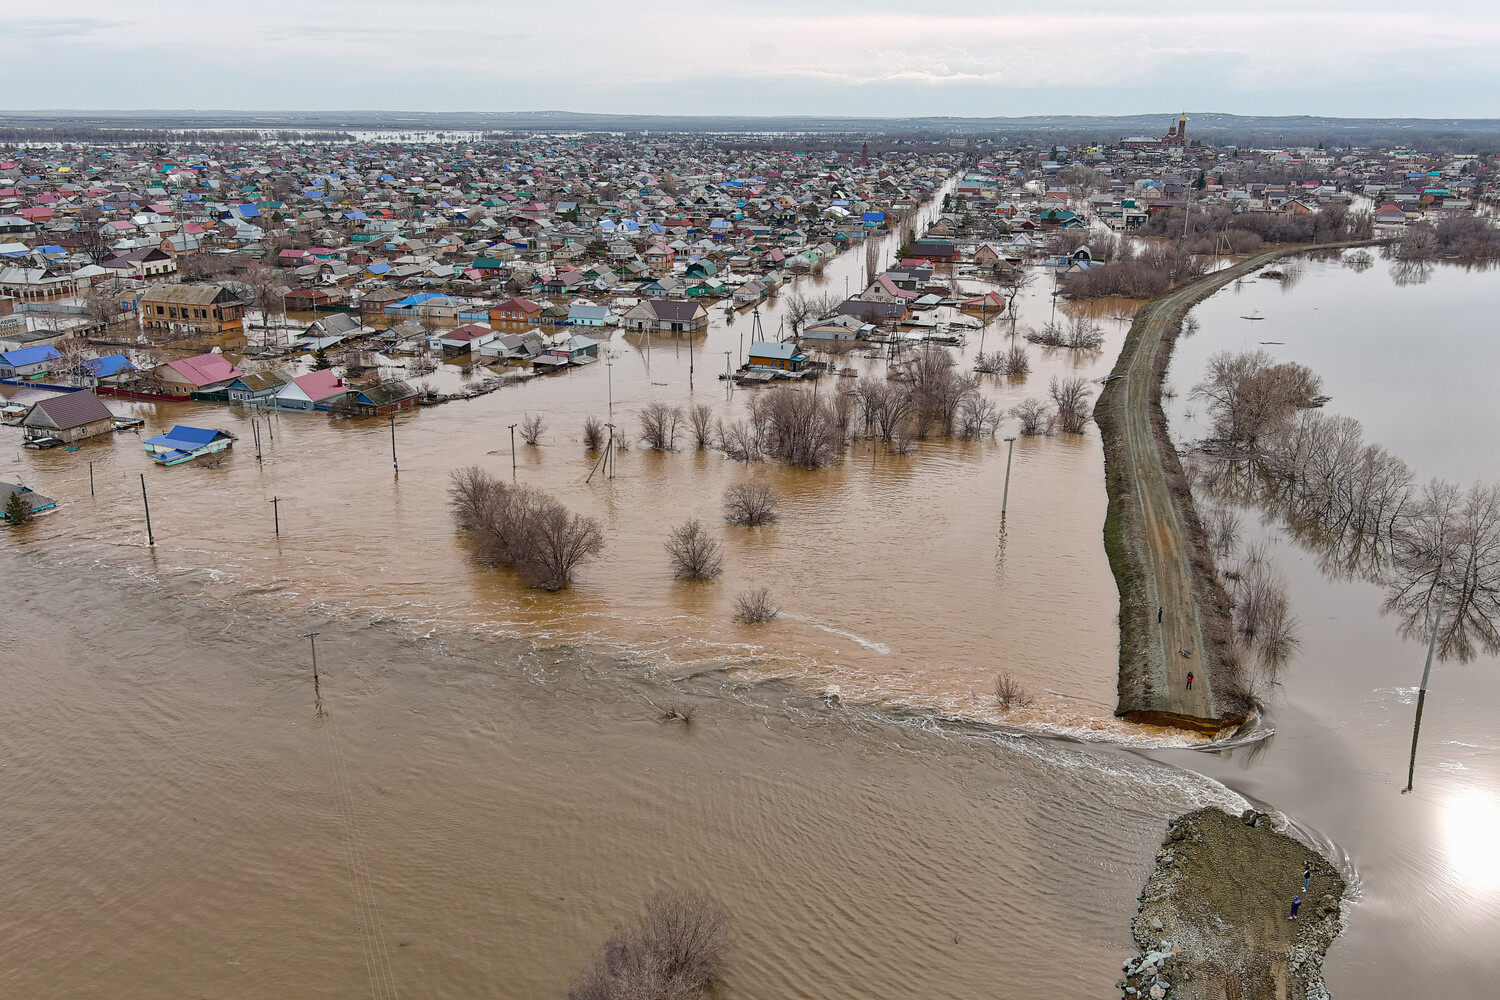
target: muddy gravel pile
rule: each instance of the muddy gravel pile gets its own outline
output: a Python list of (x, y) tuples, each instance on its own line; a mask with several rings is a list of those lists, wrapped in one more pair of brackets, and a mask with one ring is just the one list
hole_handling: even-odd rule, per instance
[[(1345, 881), (1334, 866), (1301, 842), (1274, 830), (1268, 816), (1250, 810), (1237, 818), (1212, 807), (1174, 819), (1141, 895), (1140, 910), (1131, 930), (1141, 954), (1126, 962), (1119, 988), (1129, 1000), (1272, 998), (1321, 1000), (1329, 995), (1320, 977), (1324, 955), (1341, 929)], [(1289, 919), (1293, 899), (1301, 899), (1297, 919)], [(1305, 870), (1312, 873), (1307, 889), (1303, 890)]]

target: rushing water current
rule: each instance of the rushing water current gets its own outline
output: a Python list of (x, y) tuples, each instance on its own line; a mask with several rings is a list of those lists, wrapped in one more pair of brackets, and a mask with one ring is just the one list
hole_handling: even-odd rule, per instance
[[(991, 996), (1000, 983), (1048, 983), (1054, 997), (1097, 997), (1113, 980), (1128, 946), (1127, 922), (1166, 818), (1200, 804), (1244, 805), (1216, 782), (1121, 751), (965, 730), (829, 702), (774, 681), (739, 685), (715, 676), (686, 681), (581, 651), (446, 630), (425, 639), (396, 624), (311, 608), (297, 615), (255, 586), (226, 595), (207, 570), (164, 570), (144, 552), (128, 571), (39, 547), (0, 550), (0, 570), (14, 591), (0, 648), (0, 819), (4, 833), (0, 996), (360, 996), (558, 997), (589, 950), (659, 887), (711, 888), (732, 912), (739, 949), (729, 976), (734, 997)], [(324, 719), (316, 718), (306, 632), (316, 632)], [(657, 705), (697, 704), (691, 727), (658, 721)]]

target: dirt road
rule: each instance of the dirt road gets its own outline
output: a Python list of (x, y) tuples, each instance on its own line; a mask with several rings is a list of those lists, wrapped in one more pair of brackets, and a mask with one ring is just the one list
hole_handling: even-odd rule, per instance
[[(1121, 596), (1121, 645), (1118, 714), (1128, 718), (1213, 732), (1243, 720), (1243, 709), (1229, 696), (1234, 681), (1228, 599), (1218, 578), (1160, 406), (1160, 385), (1185, 311), (1228, 284), (1280, 257), (1328, 247), (1290, 247), (1264, 253), (1185, 283), (1149, 302), (1138, 312), (1095, 412), (1104, 439), (1109, 507), (1104, 538)], [(1194, 673), (1192, 689), (1187, 689), (1186, 674)]]

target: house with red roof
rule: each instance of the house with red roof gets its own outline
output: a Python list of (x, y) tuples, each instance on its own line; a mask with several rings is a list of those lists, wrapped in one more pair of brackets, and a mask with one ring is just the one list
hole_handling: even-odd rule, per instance
[(439, 342), (446, 357), (457, 357), (476, 351), (481, 347), (497, 338), (499, 334), (492, 328), (483, 324), (469, 323), (440, 334)]
[(327, 410), (350, 393), (350, 388), (330, 369), (298, 376), (283, 385), (274, 397), (275, 406), (279, 409), (300, 411)]
[(528, 328), (539, 324), (544, 307), (540, 304), (523, 298), (514, 298), (491, 308), (489, 317), (492, 324), (522, 325)]
[(224, 392), (226, 397), (229, 384), (245, 374), (230, 363), (221, 354), (208, 353), (167, 362), (151, 370), (151, 377), (163, 394), (176, 398), (187, 398), (197, 395)]

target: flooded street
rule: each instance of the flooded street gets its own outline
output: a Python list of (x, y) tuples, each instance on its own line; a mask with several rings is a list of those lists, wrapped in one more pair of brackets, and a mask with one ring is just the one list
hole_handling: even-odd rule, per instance
[[(995, 672), (1014, 673), (1036, 699), (1010, 721), (1072, 734), (1133, 738), (1139, 731), (1115, 722), (1116, 589), (1099, 541), (1105, 506), (1098, 432), (1017, 440), (1005, 532), (1000, 517), (1010, 419), (995, 439), (967, 443), (934, 438), (904, 457), (861, 441), (833, 468), (811, 473), (772, 462), (740, 465), (715, 452), (694, 452), (685, 429), (676, 452), (660, 455), (636, 446), (618, 457), (616, 478), (587, 481), (594, 461), (580, 441), (585, 417), (610, 415), (632, 440), (640, 436), (636, 413), (650, 401), (709, 404), (724, 422), (742, 418), (750, 395), (789, 388), (733, 389), (716, 375), (753, 337), (750, 313), (727, 322), (721, 305), (707, 334), (673, 339), (612, 332), (609, 361), (476, 398), (397, 416), (395, 427), (399, 477), (392, 474), (391, 426), (382, 420), (331, 421), (322, 413), (274, 415), (257, 463), (249, 415), (241, 408), (202, 403), (110, 404), (146, 418), (143, 437), (183, 424), (228, 428), (240, 438), (223, 468), (150, 468), (133, 434), (89, 445), (74, 454), (4, 452), (0, 469), (63, 501), (63, 511), (36, 526), (37, 545), (87, 546), (132, 561), (146, 541), (139, 475), (146, 472), (158, 559), (165, 568), (204, 568), (229, 587), (252, 584), (355, 611), (397, 615), (416, 625), (567, 642), (680, 670), (724, 667), (757, 678), (781, 676), (860, 700), (943, 709), (992, 720)], [(607, 548), (566, 594), (533, 592), (511, 574), (475, 567), (445, 505), (449, 471), (472, 463), (508, 478), (513, 468), (509, 425), (535, 412), (548, 422), (539, 447), (516, 446), (516, 475), (604, 524)], [(984, 390), (1004, 411), (1027, 396), (1045, 397), (1052, 374), (1105, 375), (1123, 338), (1124, 322), (1107, 318), (1105, 348), (1091, 352), (1031, 347), (1033, 372), (1021, 378), (984, 377)], [(695, 516), (726, 543), (725, 577), (705, 587), (673, 581), (663, 544), (670, 529)], [(720, 499), (726, 486), (749, 477), (767, 480), (785, 497), (780, 524), (757, 530), (724, 525)], [(861, 286), (864, 254), (857, 249), (836, 259), (823, 277), (805, 276), (761, 312), (764, 329), (774, 339), (791, 294)], [(749, 586), (767, 586), (786, 615), (766, 628), (750, 629), (730, 623), (732, 596)], [(1050, 318), (1050, 277), (1043, 275), (1024, 300), (1019, 325), (1041, 325)], [(1001, 345), (1009, 320), (969, 339), (959, 366)], [(848, 365), (881, 376), (885, 361), (853, 356)], [(816, 392), (847, 390), (854, 379), (823, 378)], [(274, 535), (271, 499), (280, 497), (281, 535)], [(88, 463), (93, 462), (96, 495), (89, 495)]]
[[(1471, 943), (1500, 936), (1500, 867), (1492, 845), (1500, 817), (1500, 661), (1483, 655), (1466, 665), (1435, 663), (1423, 720), (1412, 793), (1405, 794), (1415, 700), (1427, 645), (1399, 637), (1396, 620), (1379, 614), (1385, 593), (1372, 583), (1326, 579), (1318, 557), (1290, 538), (1281, 526), (1247, 510), (1241, 547), (1262, 539), (1270, 546), (1270, 564), (1287, 579), (1292, 607), (1301, 620), (1302, 642), (1272, 699), (1271, 714), (1277, 735), (1263, 746), (1215, 755), (1158, 755), (1194, 768), (1278, 809), (1347, 852), (1361, 878), (1361, 895), (1344, 938), (1330, 953), (1325, 975), (1336, 996), (1416, 995), (1435, 988), (1453, 995), (1481, 996), (1493, 991), (1494, 957)], [(1382, 260), (1363, 274), (1331, 262), (1313, 261), (1291, 287), (1264, 278), (1226, 289), (1194, 310), (1202, 331), (1179, 342), (1168, 377), (1180, 393), (1169, 410), (1179, 443), (1205, 434), (1202, 406), (1187, 398), (1213, 351), (1266, 349), (1279, 361), (1301, 361), (1323, 376), (1329, 412), (1354, 417), (1364, 425), (1365, 440), (1383, 445), (1411, 465), (1418, 477), (1493, 481), (1500, 467), (1500, 449), (1487, 431), (1494, 414), (1492, 375), (1500, 361), (1500, 347), (1488, 330), (1500, 274), (1438, 266), (1423, 284), (1396, 284)]]

